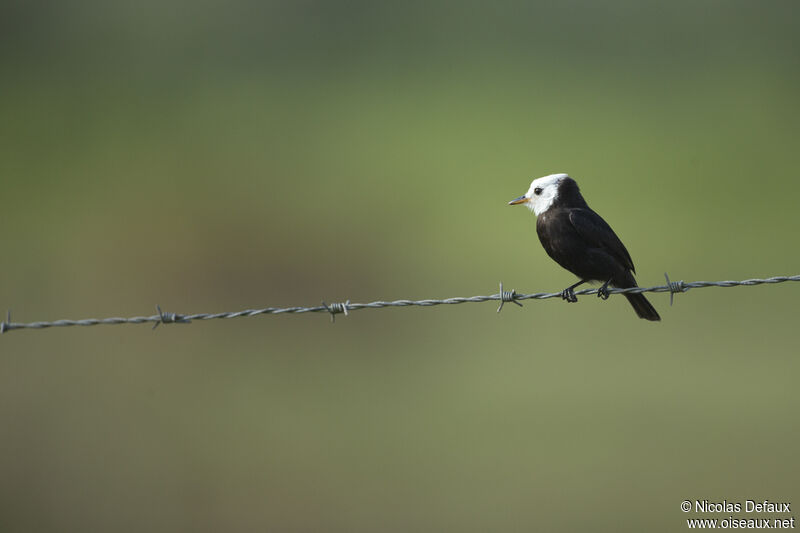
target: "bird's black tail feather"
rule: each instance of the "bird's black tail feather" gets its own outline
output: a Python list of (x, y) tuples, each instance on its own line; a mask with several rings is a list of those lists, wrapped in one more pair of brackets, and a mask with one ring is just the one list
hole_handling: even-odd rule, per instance
[(624, 294), (634, 309), (637, 315), (641, 318), (652, 321), (659, 321), (661, 320), (659, 315), (655, 309), (645, 297), (643, 294)]

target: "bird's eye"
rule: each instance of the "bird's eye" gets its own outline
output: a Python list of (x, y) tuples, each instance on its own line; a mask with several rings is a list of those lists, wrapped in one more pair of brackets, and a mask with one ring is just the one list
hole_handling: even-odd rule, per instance
[(542, 189), (539, 187), (538, 187), (534, 189), (534, 194), (536, 195), (540, 195), (542, 193)]

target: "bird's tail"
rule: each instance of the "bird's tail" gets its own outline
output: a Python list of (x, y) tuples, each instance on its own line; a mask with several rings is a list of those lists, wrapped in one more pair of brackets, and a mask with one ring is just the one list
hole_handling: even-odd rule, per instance
[(652, 321), (659, 321), (661, 320), (659, 315), (655, 309), (645, 297), (643, 294), (634, 294), (626, 293), (624, 295), (634, 309), (638, 317)]

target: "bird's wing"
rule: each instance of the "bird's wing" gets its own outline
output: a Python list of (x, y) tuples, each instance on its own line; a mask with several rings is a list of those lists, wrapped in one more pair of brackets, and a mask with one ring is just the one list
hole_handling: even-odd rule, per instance
[(611, 228), (599, 215), (590, 209), (577, 208), (569, 210), (569, 218), (571, 223), (581, 237), (586, 241), (589, 246), (597, 248), (602, 248), (616, 258), (625, 268), (629, 269), (635, 273), (635, 269), (631, 258), (627, 250), (624, 245)]

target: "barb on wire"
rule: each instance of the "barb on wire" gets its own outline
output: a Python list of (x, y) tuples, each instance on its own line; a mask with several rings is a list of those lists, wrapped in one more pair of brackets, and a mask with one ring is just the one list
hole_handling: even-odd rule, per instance
[(6, 320), (1, 323), (0, 324), (0, 334), (2, 334), (11, 329), (10, 327), (11, 325), (11, 312), (10, 310), (11, 309), (7, 310)]
[[(40, 329), (56, 327), (154, 323), (153, 330), (160, 324), (187, 323), (198, 320), (225, 319), (254, 316), (264, 314), (292, 314), (325, 312), (330, 314), (332, 322), (337, 314), (362, 309), (417, 306), (424, 307), (493, 301), (500, 301), (498, 313), (506, 302), (512, 302), (522, 307), (521, 300), (559, 298), (562, 292), (523, 294), (519, 294), (515, 290), (505, 291), (501, 282), (499, 293), (486, 296), (456, 297), (441, 299), (378, 301), (366, 303), (352, 303), (348, 300), (342, 303), (323, 304), (315, 307), (299, 307), (248, 309), (234, 312), (189, 314), (191, 315), (164, 312), (157, 306), (158, 315), (123, 318), (115, 317), (101, 319), (63, 320), (22, 323), (11, 322), (10, 310), (6, 313), (6, 320), (0, 323), (0, 333), (18, 329)], [(638, 294), (648, 292), (658, 293), (670, 292), (670, 305), (675, 294), (698, 288), (748, 286), (800, 281), (800, 275), (788, 276), (777, 276), (761, 279), (750, 279), (739, 281), (718, 281), (672, 282), (665, 272), (666, 285), (647, 287), (621, 288), (608, 288), (608, 294)], [(596, 294), (599, 289), (584, 289), (573, 293), (577, 295)]]
[(329, 305), (323, 301), (322, 304), (329, 313), (331, 317), (331, 323), (335, 322), (335, 315), (339, 313), (344, 313), (345, 316), (348, 316), (348, 307), (350, 304), (350, 300), (348, 300), (344, 303), (333, 303)]
[(160, 305), (157, 305), (156, 308), (158, 312), (158, 319), (153, 326), (153, 331), (157, 328), (159, 324), (178, 323), (190, 323), (191, 321), (182, 315), (174, 313), (166, 313), (161, 310)]
[(670, 294), (670, 306), (674, 305), (673, 304), (673, 298), (675, 293), (679, 293), (685, 292), (689, 289), (685, 287), (683, 280), (676, 282), (671, 282), (667, 273), (665, 272), (664, 274), (666, 281)]
[(524, 306), (519, 302), (515, 300), (519, 297), (514, 289), (510, 291), (504, 291), (502, 281), (499, 285), (500, 304), (497, 309), (497, 313), (500, 313), (503, 307), (506, 302), (511, 302), (521, 307)]

